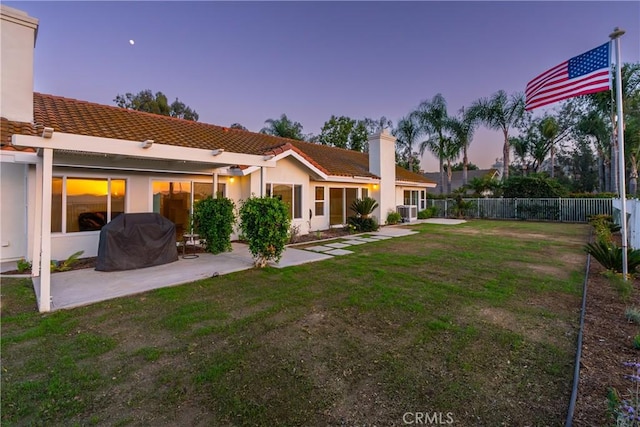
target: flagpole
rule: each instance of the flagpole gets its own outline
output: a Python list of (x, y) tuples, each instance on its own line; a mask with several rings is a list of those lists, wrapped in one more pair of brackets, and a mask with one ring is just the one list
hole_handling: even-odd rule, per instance
[(624, 147), (624, 125), (622, 95), (622, 89), (621, 68), (622, 66), (620, 44), (620, 37), (625, 34), (625, 31), (617, 27), (609, 36), (614, 44), (616, 53), (616, 93), (617, 115), (617, 134), (619, 157), (618, 165), (619, 173), (619, 191), (621, 202), (621, 222), (622, 256), (622, 263), (623, 277), (626, 282), (628, 270), (627, 257), (627, 220), (625, 170)]

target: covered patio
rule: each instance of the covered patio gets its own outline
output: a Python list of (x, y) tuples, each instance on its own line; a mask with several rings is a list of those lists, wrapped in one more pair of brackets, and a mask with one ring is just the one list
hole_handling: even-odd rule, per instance
[[(229, 152), (222, 149), (211, 150), (163, 144), (151, 140), (133, 141), (56, 132), (51, 128), (46, 128), (41, 136), (12, 135), (13, 145), (35, 149), (37, 153), (35, 161), (35, 204), (31, 249), (32, 253), (32, 277), (38, 301), (38, 309), (42, 312), (89, 303), (117, 296), (148, 290), (151, 283), (158, 287), (158, 281), (166, 280), (166, 286), (192, 281), (214, 273), (211, 268), (195, 267), (204, 263), (204, 259), (196, 259), (191, 268), (177, 268), (172, 264), (166, 266), (167, 271), (160, 270), (159, 274), (149, 274), (150, 268), (139, 270), (145, 273), (119, 272), (122, 276), (121, 285), (113, 274), (109, 279), (115, 284), (108, 290), (99, 290), (95, 296), (86, 295), (86, 283), (100, 283), (103, 278), (98, 276), (106, 273), (92, 272), (96, 277), (83, 276), (74, 283), (73, 279), (81, 273), (69, 272), (69, 276), (51, 275), (49, 265), (52, 259), (52, 184), (54, 167), (83, 171), (92, 170), (116, 170), (122, 173), (150, 173), (195, 174), (208, 177), (213, 189), (217, 187), (219, 174), (232, 175), (243, 172), (236, 165), (252, 166), (260, 170), (260, 185), (256, 192), (260, 195), (264, 194), (264, 168), (275, 167), (273, 156), (253, 155)], [(250, 268), (251, 262), (241, 255), (234, 253), (233, 262), (229, 263), (231, 269)], [(129, 213), (151, 211), (146, 205), (125, 210)], [(78, 286), (82, 286), (81, 298), (73, 297)], [(179, 263), (184, 265), (188, 260), (181, 259)], [(247, 264), (237, 264), (243, 260)], [(129, 199), (135, 202), (136, 196)]]

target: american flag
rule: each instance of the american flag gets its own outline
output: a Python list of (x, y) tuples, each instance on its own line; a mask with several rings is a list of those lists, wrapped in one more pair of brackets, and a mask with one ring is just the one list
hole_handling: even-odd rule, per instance
[(529, 82), (526, 87), (526, 110), (531, 110), (552, 103), (573, 97), (607, 90), (611, 89), (610, 76), (610, 43), (606, 43), (598, 47), (568, 60), (544, 72)]

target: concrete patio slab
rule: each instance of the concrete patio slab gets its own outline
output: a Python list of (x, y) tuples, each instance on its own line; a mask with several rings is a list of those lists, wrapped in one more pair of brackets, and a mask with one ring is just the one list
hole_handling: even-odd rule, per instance
[(324, 253), (327, 254), (333, 255), (337, 256), (346, 255), (354, 253), (355, 252), (343, 249), (334, 249), (334, 250), (326, 252)]
[(332, 248), (339, 249), (345, 248), (351, 246), (350, 244), (337, 242), (338, 243), (331, 243), (324, 245), (327, 246), (328, 246)]
[[(232, 242), (232, 251), (216, 255), (205, 253), (198, 254), (198, 258), (186, 259), (179, 257), (178, 261), (168, 264), (135, 270), (104, 272), (91, 269), (84, 269), (52, 274), (51, 281), (52, 310), (77, 307), (124, 296), (132, 295), (155, 289), (183, 284), (203, 279), (253, 268), (254, 262), (247, 245)], [(279, 268), (327, 259), (332, 256), (291, 248), (286, 248), (280, 263), (271, 266)], [(36, 295), (39, 290), (39, 278), (33, 278)]]
[(421, 220), (420, 223), (438, 224), (445, 225), (457, 225), (468, 222), (465, 220), (458, 219), (438, 218), (429, 218), (431, 219)]

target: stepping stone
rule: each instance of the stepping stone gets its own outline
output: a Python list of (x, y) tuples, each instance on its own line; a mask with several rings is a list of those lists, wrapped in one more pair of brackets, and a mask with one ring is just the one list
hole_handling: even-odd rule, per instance
[(328, 251), (334, 249), (334, 248), (327, 246), (312, 246), (304, 249), (316, 252), (323, 252)]
[(341, 243), (330, 243), (325, 245), (326, 246), (330, 246), (328, 247), (339, 249), (347, 247), (351, 246), (349, 245), (351, 244)]
[(351, 239), (353, 240), (348, 240), (344, 241), (345, 244), (354, 245), (359, 245), (367, 243), (367, 242), (360, 239)]
[(341, 249), (335, 249), (330, 251), (324, 252), (326, 254), (335, 255), (337, 256), (351, 254), (354, 252), (352, 251)]
[(391, 237), (393, 236), (379, 235), (371, 235), (371, 238), (379, 240), (384, 240), (393, 238)]
[(360, 238), (359, 240), (363, 241), (364, 242), (376, 242), (380, 240), (378, 239), (377, 239), (369, 237), (370, 238)]

